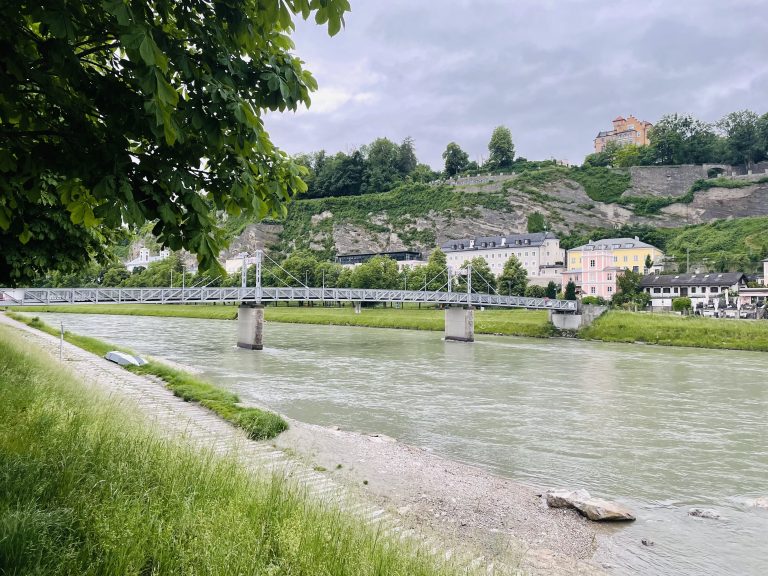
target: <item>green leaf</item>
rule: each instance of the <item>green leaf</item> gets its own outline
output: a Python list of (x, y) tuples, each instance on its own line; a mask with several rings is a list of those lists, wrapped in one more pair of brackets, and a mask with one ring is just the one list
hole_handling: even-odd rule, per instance
[(6, 207), (0, 205), (0, 228), (4, 230), (8, 230), (10, 226), (11, 211)]
[(157, 88), (156, 93), (160, 101), (174, 107), (178, 104), (179, 95), (165, 78), (159, 70), (155, 70), (155, 75)]
[(91, 207), (87, 205), (84, 205), (83, 216), (83, 221), (86, 227), (93, 227), (99, 224), (100, 220), (96, 218), (93, 211)]
[(70, 209), (70, 219), (73, 224), (79, 224), (83, 223), (85, 215), (85, 210), (86, 206), (83, 203), (73, 204), (74, 207)]
[(23, 245), (27, 244), (32, 237), (32, 234), (27, 225), (25, 225), (23, 230), (22, 232), (19, 236), (19, 240)]
[(145, 35), (141, 43), (139, 48), (140, 54), (144, 62), (149, 66), (155, 65), (155, 56), (154, 43), (151, 36)]

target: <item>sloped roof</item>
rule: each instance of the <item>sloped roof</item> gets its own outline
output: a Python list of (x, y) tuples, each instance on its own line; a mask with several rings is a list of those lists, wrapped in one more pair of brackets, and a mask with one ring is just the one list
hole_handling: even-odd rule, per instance
[[(532, 247), (541, 246), (545, 240), (552, 239), (557, 239), (557, 236), (551, 232), (536, 232), (538, 233), (518, 234), (514, 234), (502, 236), (494, 236), (447, 240), (441, 244), (441, 249), (445, 252), (452, 252), (464, 250), (485, 250), (494, 249), (502, 247), (502, 240), (506, 240), (503, 247)], [(470, 242), (474, 239), (474, 246), (470, 249)], [(521, 241), (518, 245), (516, 241)], [(482, 246), (484, 242), (487, 246)]]
[[(655, 247), (636, 238), (623, 238), (611, 238), (594, 241), (590, 241), (589, 243), (570, 249), (569, 251), (609, 250), (623, 248), (655, 248)], [(617, 244), (621, 245), (616, 248), (613, 247)]]
[(683, 286), (732, 286), (746, 279), (745, 274), (740, 272), (733, 272), (731, 273), (681, 274), (671, 275), (648, 275), (643, 278), (641, 284), (642, 287), (660, 287)]

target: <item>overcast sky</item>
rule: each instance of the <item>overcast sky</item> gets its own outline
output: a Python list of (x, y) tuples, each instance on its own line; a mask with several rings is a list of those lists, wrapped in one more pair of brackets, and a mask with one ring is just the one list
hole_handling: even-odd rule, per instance
[(351, 0), (352, 12), (346, 17), (346, 27), (333, 39), (314, 23), (298, 23), (294, 38), (297, 53), (320, 84), (309, 110), (267, 117), (267, 127), (276, 143), (290, 154), (320, 150), (348, 152), (381, 136), (399, 142), (408, 135), (414, 139), (419, 160), (442, 169), (441, 153), (454, 140), (476, 160), (487, 157), (487, 143), (495, 125), (510, 127), (518, 155), (531, 159), (557, 158), (579, 164), (590, 151), (597, 131), (610, 128), (613, 117), (633, 115), (653, 123), (666, 112), (689, 113), (710, 122), (733, 110), (750, 108), (761, 114), (768, 111), (768, 0), (426, 0)]

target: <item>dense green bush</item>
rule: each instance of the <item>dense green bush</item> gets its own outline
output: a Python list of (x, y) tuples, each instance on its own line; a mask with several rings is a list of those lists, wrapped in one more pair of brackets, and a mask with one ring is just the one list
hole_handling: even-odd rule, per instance
[(679, 297), (673, 299), (672, 304), (672, 310), (678, 312), (683, 312), (691, 310), (692, 306), (691, 298), (686, 297)]

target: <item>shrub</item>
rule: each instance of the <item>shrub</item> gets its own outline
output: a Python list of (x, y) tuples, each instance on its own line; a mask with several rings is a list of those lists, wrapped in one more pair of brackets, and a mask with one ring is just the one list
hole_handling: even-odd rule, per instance
[(673, 299), (672, 303), (672, 307), (673, 311), (680, 312), (684, 312), (690, 310), (692, 307), (692, 303), (690, 298), (686, 297), (679, 297)]
[(606, 301), (603, 297), (599, 296), (590, 296), (592, 295), (582, 298), (581, 303), (585, 305), (605, 305)]

